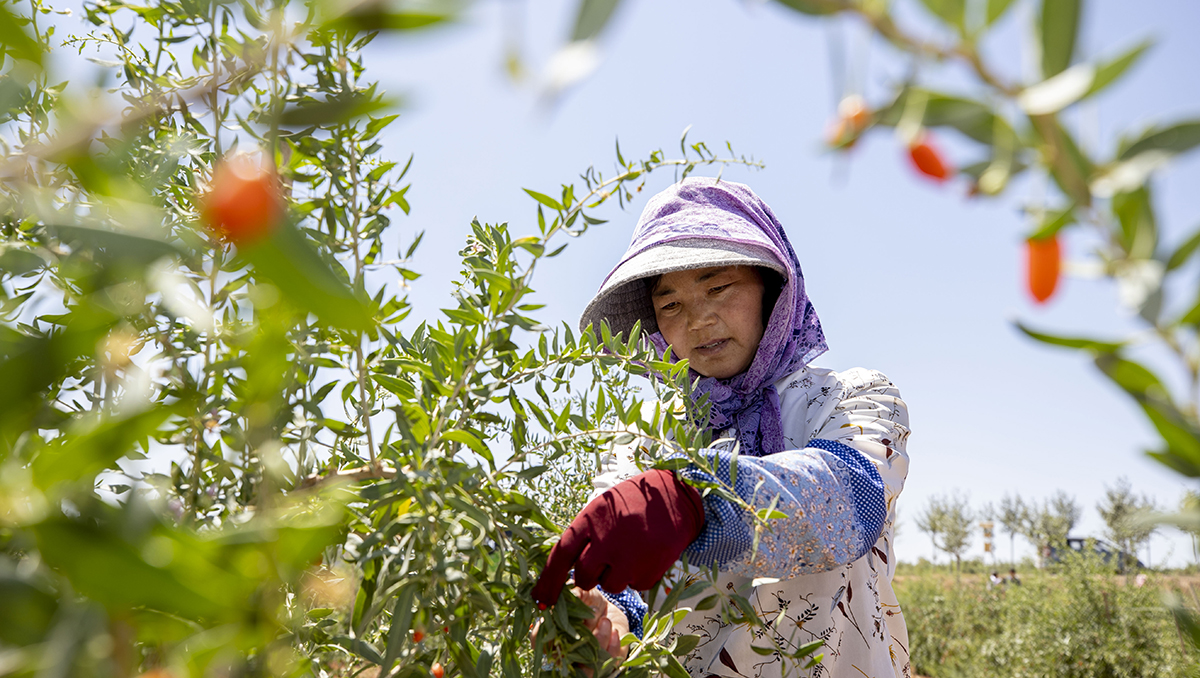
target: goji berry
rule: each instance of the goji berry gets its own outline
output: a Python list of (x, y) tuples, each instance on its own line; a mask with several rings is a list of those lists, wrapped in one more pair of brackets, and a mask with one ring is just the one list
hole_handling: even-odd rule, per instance
[(1030, 239), (1026, 241), (1026, 261), (1028, 290), (1037, 303), (1044, 303), (1051, 298), (1055, 291), (1059, 280), (1061, 268), (1061, 249), (1057, 235), (1053, 235), (1047, 238), (1037, 239)]
[(909, 155), (914, 166), (919, 172), (940, 182), (947, 180), (951, 175), (951, 171), (943, 160), (941, 154), (931, 142), (927, 134), (922, 134), (909, 145)]
[(838, 112), (840, 119), (846, 121), (848, 127), (856, 133), (860, 132), (865, 129), (870, 119), (870, 115), (863, 98), (856, 94), (851, 94), (843, 98), (838, 107)]
[(265, 162), (244, 154), (237, 154), (222, 159), (215, 166), (209, 191), (201, 200), (201, 217), (206, 226), (226, 240), (235, 244), (248, 244), (262, 239), (277, 227), (284, 215), (284, 205), (279, 181), (273, 167)]
[(412, 638), (414, 643), (419, 643), (423, 641), (424, 635), (423, 631), (419, 630), (414, 630), (412, 634)]
[(443, 678), (445, 673), (444, 668), (440, 662), (435, 662), (431, 667), (431, 673), (434, 678)]

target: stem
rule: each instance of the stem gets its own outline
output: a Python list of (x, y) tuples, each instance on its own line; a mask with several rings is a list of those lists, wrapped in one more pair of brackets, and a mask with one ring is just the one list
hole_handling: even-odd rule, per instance
[[(355, 269), (354, 284), (364, 286), (360, 233), (362, 212), (359, 206), (358, 154), (360, 150), (354, 142), (354, 128), (347, 123), (343, 128), (343, 134), (349, 141), (350, 210), (351, 220), (349, 227), (352, 243)], [(360, 405), (360, 412), (367, 440), (371, 468), (378, 468), (378, 461), (373, 438), (365, 373), (367, 366), (362, 345), (367, 338), (364, 334), (357, 337), (355, 348)], [(349, 57), (348, 47), (344, 41), (339, 44), (340, 55), (339, 64), (341, 71), (344, 91), (348, 95), (353, 88), (353, 84), (350, 80), (348, 63)]]
[(973, 44), (962, 41), (950, 48), (945, 48), (924, 40), (913, 37), (898, 28), (886, 11), (877, 12), (858, 6), (846, 5), (845, 10), (859, 14), (871, 26), (874, 31), (903, 50), (938, 60), (949, 60), (954, 59), (964, 61), (979, 77), (982, 81), (1010, 98), (1018, 95), (1022, 88), (1005, 82), (986, 67)]
[(214, 128), (213, 132), (214, 148), (217, 157), (221, 156), (220, 130), (223, 122), (220, 117), (219, 106), (219, 83), (218, 74), (220, 62), (220, 47), (217, 24), (218, 3), (214, 2), (211, 7), (211, 14), (212, 34), (211, 38), (212, 54), (212, 76), (210, 96)]

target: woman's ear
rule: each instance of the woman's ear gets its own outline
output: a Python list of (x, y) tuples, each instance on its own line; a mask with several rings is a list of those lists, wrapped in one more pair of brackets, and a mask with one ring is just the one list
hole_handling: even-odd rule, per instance
[(773, 269), (762, 267), (755, 267), (758, 272), (763, 283), (764, 289), (762, 301), (762, 320), (764, 329), (768, 324), (774, 307), (781, 293), (784, 282), (783, 276)]

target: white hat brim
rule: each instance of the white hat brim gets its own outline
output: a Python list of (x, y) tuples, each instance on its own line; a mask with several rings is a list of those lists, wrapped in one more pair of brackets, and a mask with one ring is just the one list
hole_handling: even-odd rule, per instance
[(620, 263), (610, 274), (581, 316), (580, 329), (584, 331), (590, 324), (598, 334), (601, 321), (606, 319), (613, 334), (624, 333), (625, 337), (639, 319), (645, 332), (658, 332), (649, 286), (651, 280), (658, 276), (677, 271), (711, 267), (739, 265), (764, 267), (775, 271), (786, 279), (786, 269), (769, 250), (759, 245), (705, 238), (686, 238), (655, 245), (642, 251)]

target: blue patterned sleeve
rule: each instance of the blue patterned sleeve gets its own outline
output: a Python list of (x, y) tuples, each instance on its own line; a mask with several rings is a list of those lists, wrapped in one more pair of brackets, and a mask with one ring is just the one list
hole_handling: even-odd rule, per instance
[(633, 588), (626, 588), (623, 592), (616, 594), (607, 591), (602, 587), (597, 588), (608, 602), (622, 610), (629, 622), (630, 631), (640, 640), (643, 636), (643, 620), (648, 608), (647, 604)]
[[(757, 550), (753, 550), (753, 518), (738, 506), (711, 493), (705, 499), (706, 525), (697, 539), (685, 551), (690, 563), (705, 566), (717, 565), (724, 571), (751, 577), (765, 576), (783, 578), (829, 570), (851, 562), (865, 555), (881, 534), (887, 514), (884, 483), (875, 465), (860, 452), (842, 442), (815, 438), (803, 449), (759, 457), (738, 456), (735, 482), (731, 482), (731, 453), (724, 450), (707, 450), (712, 466), (723, 483), (732, 485), (739, 496), (756, 509), (766, 508), (777, 495), (776, 508), (787, 516), (769, 521), (770, 528), (761, 533)], [(691, 466), (679, 472), (693, 481), (716, 482), (716, 478)]]

